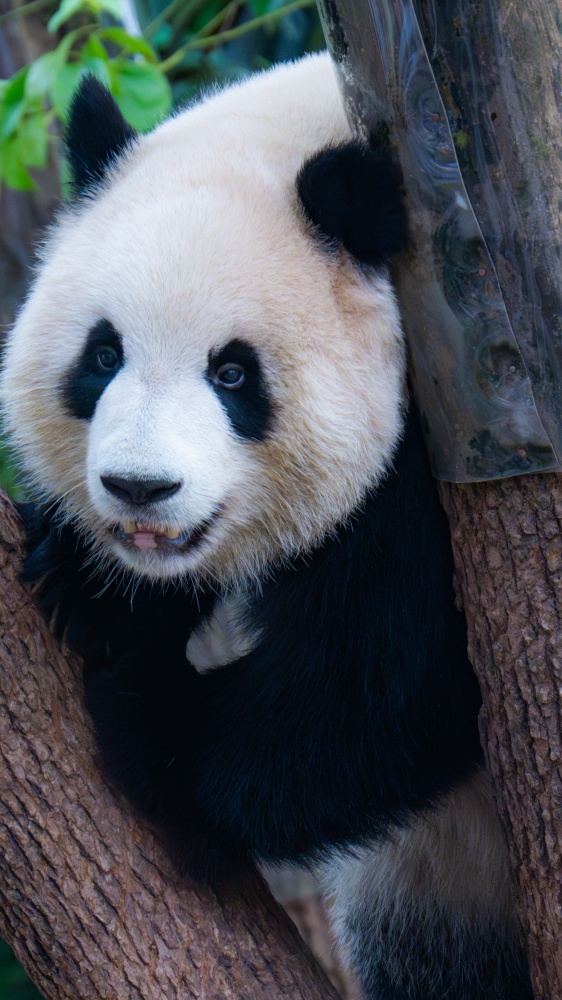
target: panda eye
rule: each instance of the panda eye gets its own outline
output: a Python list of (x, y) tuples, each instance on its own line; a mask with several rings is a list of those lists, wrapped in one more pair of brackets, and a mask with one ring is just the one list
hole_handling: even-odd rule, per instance
[(235, 363), (226, 363), (221, 365), (216, 369), (214, 377), (215, 384), (223, 388), (230, 389), (238, 389), (244, 384), (245, 378), (245, 371), (242, 365)]
[(253, 441), (261, 441), (266, 437), (271, 421), (273, 406), (269, 396), (267, 383), (261, 365), (259, 354), (253, 346), (238, 338), (233, 338), (229, 342), (209, 351), (205, 376), (221, 406), (224, 410), (234, 432), (242, 438)]
[(120, 366), (120, 357), (118, 352), (112, 347), (108, 345), (103, 345), (96, 353), (96, 360), (98, 367), (103, 374), (108, 374), (114, 372), (116, 368)]

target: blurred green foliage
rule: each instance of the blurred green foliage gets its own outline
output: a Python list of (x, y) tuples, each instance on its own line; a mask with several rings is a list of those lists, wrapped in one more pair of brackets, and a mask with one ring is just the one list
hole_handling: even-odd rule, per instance
[(175, 105), (191, 97), (203, 83), (232, 77), (275, 61), (299, 55), (307, 48), (317, 48), (323, 44), (313, 0), (247, 0), (170, 0), (139, 0), (137, 8), (129, 8), (128, 27), (124, 25), (121, 0), (60, 0), (34, 0), (3, 13), (0, 23), (8, 17), (23, 17), (28, 9), (36, 13), (38, 5), (44, 8), (48, 31), (53, 35), (53, 48), (0, 84), (0, 182), (18, 190), (32, 190), (37, 182), (32, 173), (47, 166), (49, 144), (58, 140), (76, 84), (83, 73), (93, 73), (111, 90), (125, 118), (139, 131), (149, 130)]
[[(134, 0), (139, 32), (123, 25), (120, 0), (45, 0), (33, 0), (0, 16), (0, 33), (6, 17), (22, 17), (29, 13), (43, 12), (53, 39), (53, 48), (19, 71), (9, 80), (0, 80), (0, 182), (17, 189), (32, 191), (41, 181), (41, 171), (46, 165), (50, 143), (58, 146), (72, 93), (82, 73), (94, 73), (110, 88), (125, 118), (139, 131), (148, 130), (173, 107), (181, 106), (210, 84), (238, 78), (248, 72), (325, 47), (314, 0), (250, 0), (246, 2), (214, 0)], [(0, 941), (0, 1000), (40, 1000), (40, 996), (6, 944)], [(0, 483), (17, 500), (23, 496), (5, 444), (0, 441)]]
[(33, 985), (7, 945), (0, 940), (0, 1000), (41, 1000), (41, 995)]
[[(0, 484), (15, 501), (19, 501), (24, 499), (24, 492), (14, 465), (14, 462), (9, 450), (4, 441), (0, 437)], [(2, 993), (0, 992), (0, 1000), (4, 1000)]]

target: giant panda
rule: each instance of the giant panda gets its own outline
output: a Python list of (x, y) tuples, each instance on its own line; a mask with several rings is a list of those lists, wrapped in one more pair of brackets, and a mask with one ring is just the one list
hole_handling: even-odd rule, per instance
[(478, 740), (479, 692), (467, 659), (465, 623), (453, 600), (453, 567), (447, 528), (425, 456), (418, 414), (408, 402), (403, 334), (387, 265), (407, 235), (398, 175), (385, 149), (363, 147), (350, 134), (330, 59), (322, 55), (272, 69), (205, 98), (142, 137), (133, 133), (102, 84), (87, 76), (73, 100), (66, 138), (75, 196), (46, 241), (35, 282), (7, 343), (1, 385), (5, 419), (37, 501), (25, 508), (29, 549), (25, 570), (58, 636), (83, 655), (86, 697), (108, 777), (154, 826), (184, 870), (213, 879), (240, 879), (252, 864), (303, 864), (320, 871), (334, 902), (337, 944), (369, 1000), (531, 1000), (532, 994), (512, 904), (504, 846), (494, 813)]

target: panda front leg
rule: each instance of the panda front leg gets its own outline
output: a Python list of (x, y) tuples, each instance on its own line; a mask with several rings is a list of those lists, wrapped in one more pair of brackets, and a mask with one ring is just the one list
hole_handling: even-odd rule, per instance
[(322, 872), (327, 892), (332, 896), (336, 941), (343, 963), (351, 967), (361, 984), (366, 1000), (532, 1000), (533, 994), (519, 929), (515, 919), (505, 844), (494, 812), (487, 774), (481, 770), (447, 796), (435, 810), (421, 814), (406, 827), (395, 827), (387, 840), (330, 862)]

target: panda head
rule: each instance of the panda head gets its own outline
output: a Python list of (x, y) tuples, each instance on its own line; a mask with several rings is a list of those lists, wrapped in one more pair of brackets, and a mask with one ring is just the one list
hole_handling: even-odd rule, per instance
[(2, 384), (3, 406), (13, 441), (36, 493), (73, 522), (92, 544), (101, 566), (116, 565), (145, 577), (205, 579), (227, 587), (261, 574), (269, 565), (309, 549), (351, 512), (388, 467), (400, 431), (403, 390), (403, 343), (397, 309), (384, 264), (402, 240), (405, 220), (392, 168), (382, 158), (351, 142), (331, 66), (325, 55), (273, 70), (203, 101), (139, 139), (125, 123), (107, 90), (88, 77), (74, 98), (66, 141), (77, 197), (48, 240), (34, 285), (8, 341)]

